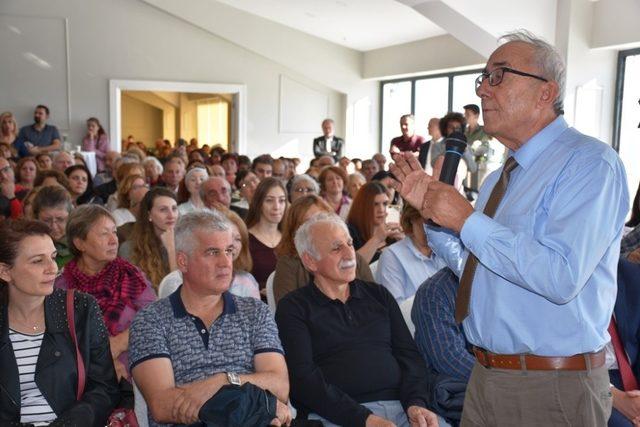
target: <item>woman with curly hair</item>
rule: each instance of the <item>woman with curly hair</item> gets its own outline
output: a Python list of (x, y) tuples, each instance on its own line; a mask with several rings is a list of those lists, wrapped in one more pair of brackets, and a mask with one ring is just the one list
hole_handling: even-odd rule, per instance
[(119, 255), (141, 268), (156, 290), (161, 280), (170, 272), (177, 269), (175, 251), (174, 228), (178, 218), (178, 211), (176, 197), (172, 191), (163, 187), (156, 187), (147, 192), (141, 203), (139, 215), (128, 240), (120, 246)]

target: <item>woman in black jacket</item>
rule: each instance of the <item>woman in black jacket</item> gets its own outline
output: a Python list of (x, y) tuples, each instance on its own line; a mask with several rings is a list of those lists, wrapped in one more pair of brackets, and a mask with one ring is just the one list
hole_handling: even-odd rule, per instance
[(75, 293), (74, 304), (75, 327), (79, 350), (84, 362), (86, 383), (81, 398), (77, 400), (78, 376), (75, 346), (68, 327), (66, 309), (66, 291), (54, 289), (54, 280), (58, 270), (55, 261), (56, 252), (46, 224), (37, 221), (19, 220), (0, 226), (0, 373), (0, 425), (94, 426), (104, 426), (119, 397), (117, 383), (109, 346), (108, 334), (96, 301), (87, 294)]

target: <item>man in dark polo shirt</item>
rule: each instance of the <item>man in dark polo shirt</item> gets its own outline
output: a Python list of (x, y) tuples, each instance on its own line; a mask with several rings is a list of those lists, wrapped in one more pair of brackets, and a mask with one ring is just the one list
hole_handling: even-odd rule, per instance
[(400, 126), (402, 135), (392, 139), (389, 152), (391, 154), (408, 151), (413, 153), (417, 156), (421, 145), (426, 141), (425, 138), (419, 135), (415, 134), (415, 120), (413, 114), (407, 114), (400, 117)]
[(17, 137), (13, 144), (21, 158), (30, 155), (35, 156), (39, 154), (52, 152), (61, 148), (61, 143), (59, 131), (55, 126), (46, 124), (49, 117), (49, 108), (44, 105), (39, 105), (35, 108), (34, 115), (34, 124), (25, 126), (21, 128)]
[(279, 302), (276, 314), (276, 320), (285, 352), (290, 376), (292, 402), (298, 410), (298, 416), (321, 420), (325, 426), (438, 426), (438, 416), (427, 409), (430, 399), (430, 384), (424, 364), (393, 296), (382, 286), (355, 279), (356, 257), (352, 242), (345, 223), (335, 214), (318, 214), (301, 226), (295, 235), (295, 245), (305, 267), (315, 277), (311, 283), (288, 294)]
[(268, 390), (277, 397), (271, 424), (278, 425), (288, 424), (291, 417), (287, 404), (289, 387), (286, 366), (275, 323), (267, 305), (255, 299), (234, 296), (228, 292), (232, 277), (233, 241), (230, 222), (220, 214), (210, 211), (200, 211), (187, 214), (180, 218), (175, 230), (177, 263), (183, 277), (183, 285), (171, 295), (152, 304), (137, 315), (130, 328), (129, 359), (132, 375), (149, 406), (149, 426), (198, 423), (202, 406), (226, 384), (240, 385), (248, 382), (264, 390)]

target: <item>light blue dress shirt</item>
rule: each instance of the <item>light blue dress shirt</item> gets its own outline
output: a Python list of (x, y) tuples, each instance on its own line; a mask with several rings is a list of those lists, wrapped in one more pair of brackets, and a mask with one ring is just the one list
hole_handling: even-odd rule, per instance
[(408, 236), (388, 247), (380, 255), (376, 271), (375, 278), (376, 282), (386, 287), (398, 302), (403, 301), (415, 295), (416, 291), (424, 281), (447, 265), (434, 253), (429, 257), (422, 254), (415, 246)]
[(500, 354), (528, 353), (545, 356), (565, 356), (601, 350), (610, 339), (607, 329), (616, 297), (616, 272), (624, 221), (629, 204), (625, 170), (618, 156), (610, 146), (568, 127), (564, 117), (560, 116), (512, 154), (520, 165), (511, 173), (509, 186), (493, 219), (481, 213), (503, 169), (497, 170), (487, 178), (480, 192), (474, 212), (466, 221), (459, 236), (445, 230), (426, 227), (430, 245), (460, 277), (469, 250), (475, 254), (479, 262), (474, 278), (468, 317), (463, 322), (465, 334), (472, 344)]

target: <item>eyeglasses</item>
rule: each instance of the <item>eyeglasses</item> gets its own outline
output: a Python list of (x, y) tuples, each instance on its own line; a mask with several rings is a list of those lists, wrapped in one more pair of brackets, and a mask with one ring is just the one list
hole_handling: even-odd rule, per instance
[(546, 78), (536, 75), (513, 69), (508, 67), (499, 67), (490, 72), (484, 72), (479, 75), (475, 81), (475, 89), (477, 94), (480, 87), (484, 80), (488, 78), (488, 82), (490, 86), (495, 86), (499, 85), (502, 81), (505, 73), (510, 73), (522, 76), (534, 78), (540, 80), (544, 82), (549, 82)]
[(303, 187), (299, 187), (294, 190), (294, 191), (298, 193), (313, 193), (315, 189)]
[(69, 216), (65, 217), (58, 217), (44, 218), (40, 218), (40, 220), (50, 226), (56, 225), (61, 226), (66, 224), (68, 217)]

